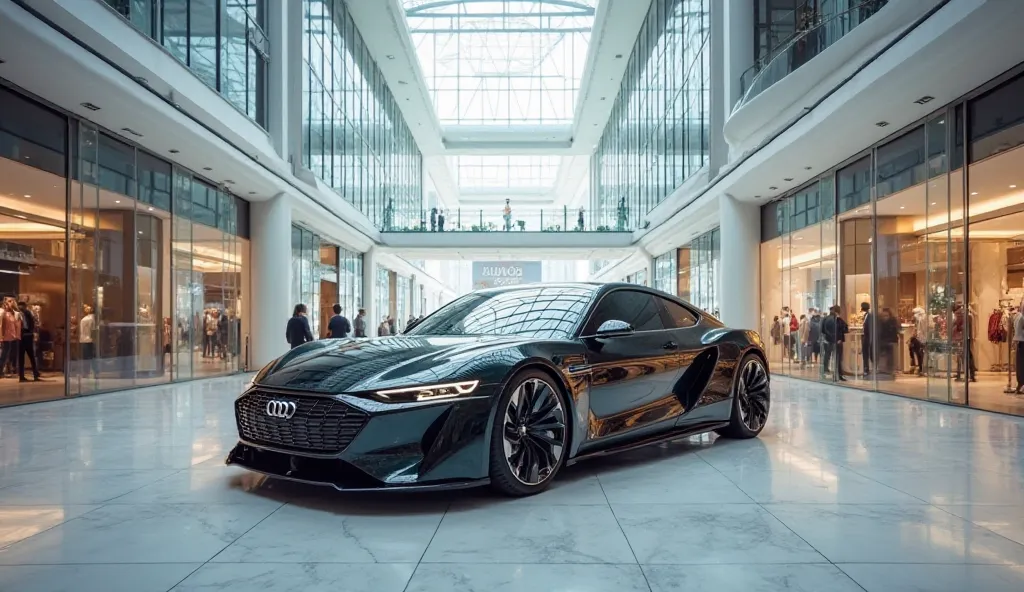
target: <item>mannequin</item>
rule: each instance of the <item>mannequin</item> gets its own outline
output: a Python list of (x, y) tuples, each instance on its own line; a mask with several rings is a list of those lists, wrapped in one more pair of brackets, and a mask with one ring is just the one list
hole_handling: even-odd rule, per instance
[(88, 362), (87, 371), (83, 373), (87, 376), (91, 373), (93, 377), (98, 377), (98, 373), (96, 361), (96, 346), (94, 342), (94, 333), (96, 328), (92, 305), (87, 304), (83, 306), (83, 316), (79, 323), (79, 342), (81, 346), (82, 359)]

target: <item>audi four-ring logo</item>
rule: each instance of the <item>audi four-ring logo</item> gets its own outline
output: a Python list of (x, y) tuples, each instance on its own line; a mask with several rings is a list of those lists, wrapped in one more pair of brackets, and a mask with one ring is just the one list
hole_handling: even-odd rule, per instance
[(266, 413), (268, 416), (286, 419), (291, 419), (297, 411), (297, 406), (295, 402), (279, 400), (269, 400), (266, 406)]

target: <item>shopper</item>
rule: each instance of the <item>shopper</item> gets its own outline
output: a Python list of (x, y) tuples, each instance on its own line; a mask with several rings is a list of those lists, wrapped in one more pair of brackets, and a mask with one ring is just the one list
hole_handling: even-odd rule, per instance
[(430, 213), (430, 231), (435, 232), (437, 228), (438, 220), (438, 210), (436, 207), (432, 207)]
[(1015, 361), (1015, 368), (1017, 384), (1016, 394), (1024, 394), (1024, 302), (1023, 300), (1014, 319), (1013, 330), (1013, 344), (1016, 348)]
[(444, 211), (439, 211), (437, 221), (438, 228), (438, 232), (444, 232), (445, 218)]
[(583, 231), (585, 226), (584, 221), (585, 223), (584, 216), (584, 208), (580, 207), (578, 211), (577, 226), (577, 231)]
[(0, 378), (4, 377), (9, 363), (13, 366), (17, 364), (22, 331), (22, 323), (12, 297), (4, 297), (2, 307), (0, 311), (0, 335), (3, 341), (0, 350)]
[(348, 319), (342, 315), (342, 308), (340, 304), (336, 303), (331, 307), (334, 314), (328, 322), (326, 338), (347, 338), (352, 329), (351, 325)]
[(512, 215), (512, 211), (510, 205), (510, 199), (507, 198), (505, 205), (503, 209), (504, 229), (506, 231), (510, 231), (512, 225), (511, 221)]
[(898, 321), (892, 313), (891, 308), (882, 308), (880, 313), (878, 330), (880, 359), (876, 369), (880, 378), (894, 379), (896, 371), (895, 356), (898, 346), (900, 326)]
[(924, 358), (925, 349), (924, 344), (927, 328), (927, 316), (923, 308), (919, 307), (915, 307), (912, 312), (913, 316), (911, 328), (911, 336), (909, 340), (908, 345), (911, 361), (911, 370), (916, 372), (918, 376), (923, 376), (925, 363)]
[(823, 377), (829, 373), (831, 359), (835, 354), (836, 367), (835, 380), (845, 381), (842, 368), (843, 346), (848, 328), (847, 322), (839, 316), (839, 306), (832, 306), (828, 315), (822, 322), (822, 334), (824, 342), (824, 349), (822, 359), (822, 371)]
[(390, 327), (388, 321), (388, 317), (385, 316), (382, 320), (378, 327), (377, 331), (378, 337), (391, 336)]
[(862, 356), (863, 370), (864, 379), (870, 377), (870, 367), (874, 361), (873, 342), (873, 335), (874, 331), (873, 322), (873, 316), (870, 310), (870, 305), (867, 301), (860, 304), (861, 310), (864, 313), (863, 322)]
[(809, 310), (811, 314), (809, 321), (809, 334), (808, 338), (810, 343), (811, 359), (814, 364), (818, 363), (821, 350), (821, 327), (822, 317), (819, 310), (813, 308)]
[(20, 351), (18, 358), (18, 369), (20, 382), (27, 382), (25, 375), (25, 367), (24, 359), (27, 355), (31, 365), (34, 381), (40, 381), (40, 374), (38, 370), (37, 354), (36, 349), (36, 320), (33, 313), (28, 307), (26, 302), (22, 301), (17, 304), (22, 320), (21, 328)]
[(300, 303), (295, 306), (293, 316), (289, 319), (286, 329), (286, 338), (291, 348), (293, 349), (313, 340), (313, 337), (307, 316), (307, 308), (305, 304)]
[(366, 313), (364, 308), (359, 308), (357, 314), (354, 320), (354, 337), (359, 338), (363, 338), (367, 337), (366, 328), (366, 318), (365, 320)]
[(809, 340), (810, 330), (809, 322), (806, 315), (800, 315), (798, 325), (797, 335), (799, 346), (800, 366), (804, 367), (808, 360), (810, 352), (810, 344)]
[(396, 325), (396, 321), (390, 314), (387, 317), (388, 330), (390, 335), (397, 335), (398, 333)]
[(217, 335), (216, 340), (218, 347), (218, 354), (222, 360), (227, 360), (229, 352), (229, 322), (226, 310), (219, 310), (217, 314)]

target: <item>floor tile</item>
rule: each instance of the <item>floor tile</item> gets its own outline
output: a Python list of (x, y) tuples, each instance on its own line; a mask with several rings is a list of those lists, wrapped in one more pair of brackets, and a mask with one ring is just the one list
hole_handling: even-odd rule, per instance
[(280, 502), (262, 495), (263, 485), (267, 480), (264, 476), (236, 467), (219, 466), (211, 468), (181, 470), (167, 477), (119, 497), (115, 498), (107, 503), (116, 504), (164, 503), (188, 503), (211, 504), (223, 503), (242, 504), (257, 504), (279, 506)]
[(751, 498), (715, 468), (702, 462), (698, 464), (687, 463), (682, 466), (675, 466), (671, 463), (661, 462), (656, 466), (640, 465), (603, 473), (598, 476), (610, 504), (631, 503), (687, 503), (691, 504), (752, 503)]
[(292, 563), (417, 563), (440, 524), (446, 506), (426, 507), (411, 501), (392, 500), (375, 507), (371, 504), (339, 502), (335, 504), (327, 502), (310, 507), (289, 504), (283, 507), (232, 544), (215, 558), (214, 562), (260, 563), (267, 562)]
[(984, 471), (969, 473), (953, 470), (948, 467), (943, 470), (925, 471), (880, 471), (868, 469), (857, 471), (868, 477), (879, 482), (935, 505), (977, 504), (1009, 505), (1024, 504), (1024, 480), (1016, 476)]
[(1024, 566), (905, 564), (840, 564), (839, 567), (868, 592), (1007, 592), (1024, 590)]
[(100, 504), (121, 496), (169, 476), (178, 471), (170, 470), (83, 470), (79, 471), (48, 471), (44, 473), (24, 473), (12, 477), (13, 484), (0, 489), (0, 505), (87, 504)]
[(244, 563), (208, 563), (173, 588), (173, 592), (249, 592), (257, 590), (268, 592), (336, 592), (343, 591), (362, 592), (402, 592), (406, 587), (416, 564), (364, 564), (298, 563), (292, 564), (270, 563), (260, 564)]
[(635, 558), (610, 509), (605, 506), (576, 506), (506, 505), (481, 503), (460, 507), (454, 505), (445, 516), (424, 557), (423, 562), (464, 563), (635, 563)]
[(652, 592), (715, 592), (732, 591), (755, 592), (864, 592), (861, 588), (837, 567), (827, 564), (753, 565), (644, 565), (643, 570)]
[(1024, 505), (1003, 506), (985, 505), (947, 505), (938, 507), (944, 510), (969, 521), (981, 527), (988, 529), (1016, 542), (1024, 545)]
[(269, 515), (274, 510), (260, 506), (231, 504), (210, 505), (184, 504), (168, 505), (147, 504), (143, 505), (107, 505), (1, 550), (0, 565), (83, 563), (187, 563), (208, 561), (232, 542)]
[(119, 564), (61, 565), (0, 566), (0, 590), (17, 592), (165, 592), (198, 568), (200, 564), (165, 563), (161, 564)]
[(4, 547), (35, 535), (95, 509), (99, 507), (94, 505), (64, 505), (60, 506), (0, 506), (0, 548)]
[(757, 505), (699, 505), (615, 504), (612, 508), (640, 564), (699, 564), (814, 563), (825, 562), (824, 558), (783, 524)]
[(598, 592), (650, 592), (639, 565), (603, 564), (464, 564), (424, 564), (417, 567), (406, 592)]
[(934, 507), (921, 505), (772, 505), (764, 506), (783, 522), (834, 563), (948, 563), (1003, 564), (1024, 564), (1024, 546)]
[(760, 503), (836, 503), (840, 504), (907, 503), (926, 503), (912, 496), (872, 480), (844, 467), (812, 466), (805, 469), (791, 467), (777, 471), (743, 470), (725, 471), (725, 476), (754, 501)]

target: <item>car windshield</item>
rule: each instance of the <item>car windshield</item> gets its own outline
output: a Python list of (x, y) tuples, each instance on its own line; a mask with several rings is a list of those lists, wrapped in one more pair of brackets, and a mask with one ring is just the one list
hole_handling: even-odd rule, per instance
[(457, 300), (444, 307), (412, 328), (407, 334), (414, 335), (508, 335), (560, 339), (571, 336), (593, 295), (592, 291), (584, 288), (536, 286), (498, 292), (486, 292), (472, 293)]

